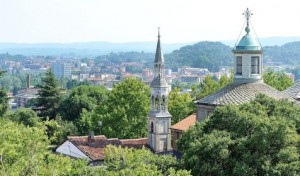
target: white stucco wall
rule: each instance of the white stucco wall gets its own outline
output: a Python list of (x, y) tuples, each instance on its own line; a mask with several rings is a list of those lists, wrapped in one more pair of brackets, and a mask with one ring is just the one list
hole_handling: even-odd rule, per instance
[[(235, 54), (234, 65), (234, 70), (235, 74), (237, 70), (237, 66), (236, 59), (238, 57), (242, 57), (242, 75), (235, 75), (235, 78), (254, 79), (262, 79), (262, 69), (263, 65), (262, 60), (262, 54), (247, 54), (243, 53), (245, 54)], [(259, 57), (260, 61), (259, 63), (260, 67), (259, 70), (259, 74), (251, 74), (251, 57)]]
[(66, 141), (56, 149), (56, 152), (59, 153), (70, 156), (76, 158), (84, 158), (91, 159), (87, 156), (81, 151), (73, 144), (68, 140)]

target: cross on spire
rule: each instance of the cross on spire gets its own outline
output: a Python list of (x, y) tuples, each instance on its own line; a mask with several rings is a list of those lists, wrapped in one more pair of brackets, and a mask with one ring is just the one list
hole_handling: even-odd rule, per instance
[(160, 38), (160, 27), (158, 27), (158, 38)]
[(243, 15), (245, 16), (245, 17), (247, 21), (247, 25), (245, 29), (245, 30), (247, 33), (247, 35), (250, 31), (249, 22), (249, 20), (253, 14), (251, 12), (248, 8), (244, 11)]

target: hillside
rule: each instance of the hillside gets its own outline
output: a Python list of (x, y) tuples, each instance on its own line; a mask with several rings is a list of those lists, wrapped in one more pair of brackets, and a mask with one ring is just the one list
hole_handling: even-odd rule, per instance
[(228, 66), (232, 65), (233, 60), (232, 58), (233, 56), (230, 47), (225, 45), (220, 42), (210, 42), (206, 41), (204, 42), (200, 42), (193, 45), (189, 45), (181, 48), (178, 50), (173, 51), (172, 53), (168, 54), (165, 55), (167, 68), (168, 67), (174, 69), (181, 66), (187, 66), (194, 67), (207, 68), (212, 71), (218, 71), (220, 66)]
[(280, 62), (284, 64), (295, 65), (300, 65), (300, 42), (293, 42), (280, 46), (272, 46), (264, 47), (264, 55), (265, 61), (270, 60), (274, 62)]

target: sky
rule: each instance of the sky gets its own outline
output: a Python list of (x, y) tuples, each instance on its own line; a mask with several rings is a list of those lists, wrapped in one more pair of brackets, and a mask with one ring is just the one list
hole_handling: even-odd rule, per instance
[(8, 42), (13, 43), (60, 43), (83, 42), (97, 41), (120, 42), (156, 41), (157, 31), (158, 25), (161, 30), (162, 41), (165, 43), (184, 43), (202, 41), (207, 40), (211, 41), (230, 40), (236, 40), (242, 30), (245, 20), (242, 14), (247, 7), (252, 11), (253, 15), (251, 21), (256, 33), (259, 38), (279, 36), (300, 36), (300, 25), (299, 0), (184, 0), (0, 0), (0, 43)]

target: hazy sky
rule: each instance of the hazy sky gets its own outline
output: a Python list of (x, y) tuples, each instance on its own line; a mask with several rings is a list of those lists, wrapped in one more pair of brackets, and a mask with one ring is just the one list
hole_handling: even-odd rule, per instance
[(205, 40), (218, 40), (237, 39), (244, 23), (243, 12), (248, 6), (253, 13), (252, 22), (258, 37), (287, 36), (300, 36), (300, 0), (184, 0), (0, 0), (0, 42), (23, 42), (27, 43), (46, 42), (76, 42), (99, 41), (122, 42), (147, 41), (155, 41), (157, 34), (157, 26), (161, 27), (162, 42), (167, 43), (176, 43), (193, 42)]

